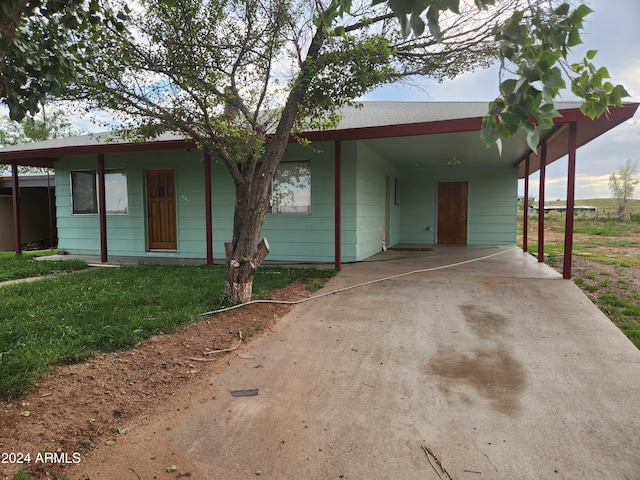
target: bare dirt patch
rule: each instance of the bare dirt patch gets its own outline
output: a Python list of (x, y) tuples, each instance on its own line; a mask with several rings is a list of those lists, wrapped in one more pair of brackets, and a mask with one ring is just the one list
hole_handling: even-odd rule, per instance
[[(126, 434), (125, 424), (141, 423), (155, 414), (163, 403), (191, 382), (213, 374), (223, 368), (235, 353), (229, 352), (205, 355), (204, 352), (234, 348), (240, 341), (240, 331), (243, 343), (250, 342), (252, 336), (269, 334), (271, 326), (290, 310), (291, 306), (275, 304), (256, 304), (200, 320), (173, 334), (152, 337), (130, 350), (101, 354), (85, 362), (56, 368), (42, 380), (32, 392), (20, 398), (0, 403), (0, 454), (7, 453), (6, 460), (17, 460), (22, 455), (30, 454), (31, 464), (0, 463), (0, 478), (10, 480), (19, 469), (23, 468), (32, 474), (32, 478), (63, 478), (67, 468), (80, 458), (85, 459), (98, 445), (116, 441), (118, 436)], [(271, 298), (281, 300), (296, 300), (311, 295), (303, 283), (296, 283), (274, 292)], [(45, 460), (45, 451), (57, 455), (54, 460), (46, 463), (36, 462), (37, 458)]]

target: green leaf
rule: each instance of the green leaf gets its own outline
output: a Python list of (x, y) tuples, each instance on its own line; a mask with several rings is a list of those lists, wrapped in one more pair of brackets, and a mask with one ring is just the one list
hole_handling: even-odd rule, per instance
[(535, 152), (538, 147), (540, 139), (539, 134), (536, 127), (532, 122), (527, 121), (523, 123), (523, 127), (527, 134), (527, 143), (530, 149)]
[(410, 19), (410, 25), (413, 32), (415, 36), (420, 36), (425, 32), (425, 26), (424, 21), (420, 18), (419, 14), (412, 13)]
[(573, 28), (569, 33), (569, 35), (567, 41), (567, 46), (569, 47), (573, 47), (582, 44), (582, 41), (580, 35), (580, 30), (577, 28)]
[(460, 12), (459, 4), (459, 0), (445, 0), (446, 6), (446, 8), (450, 10), (454, 13), (459, 14)]
[(615, 86), (613, 91), (621, 98), (629, 97), (631, 96), (624, 86), (620, 85), (616, 85), (618, 86)]
[(337, 26), (333, 31), (333, 36), (338, 36), (342, 37), (345, 36), (346, 32), (345, 27), (343, 26)]
[(411, 31), (411, 27), (407, 17), (408, 16), (404, 14), (397, 17), (399, 21), (403, 38), (407, 38), (410, 35)]
[(570, 5), (568, 3), (564, 3), (556, 9), (554, 13), (557, 15), (564, 17), (568, 14), (570, 9)]
[(517, 86), (518, 86), (518, 81), (514, 79), (508, 79), (504, 81), (503, 81), (501, 85), (501, 89), (506, 97), (510, 95), (515, 91)]
[(427, 10), (427, 22), (430, 32), (436, 40), (437, 42), (441, 42), (443, 37), (439, 22), (439, 10), (433, 5)]
[(488, 115), (482, 118), (481, 130), (480, 134), (481, 138), (487, 147), (492, 145), (497, 142), (500, 138), (497, 128), (495, 118), (494, 116)]
[(573, 22), (577, 22), (581, 21), (587, 16), (592, 13), (593, 13), (593, 10), (585, 4), (582, 4), (578, 6), (578, 7), (570, 16), (570, 17)]
[(388, 0), (388, 5), (397, 17), (399, 18), (403, 15), (407, 15), (411, 13), (416, 9), (417, 3), (415, 0)]
[(597, 54), (598, 52), (598, 50), (589, 50), (588, 52), (587, 50), (586, 56), (589, 60), (593, 60)]
[(544, 79), (543, 82), (544, 86), (554, 90), (562, 89), (566, 87), (566, 84), (562, 76), (562, 72), (557, 66), (548, 71), (552, 74), (548, 78)]

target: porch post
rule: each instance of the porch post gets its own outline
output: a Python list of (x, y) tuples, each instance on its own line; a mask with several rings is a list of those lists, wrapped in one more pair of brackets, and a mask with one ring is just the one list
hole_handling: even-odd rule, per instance
[(334, 206), (335, 210), (334, 219), (334, 227), (335, 237), (334, 241), (335, 253), (335, 270), (341, 270), (341, 140), (336, 140), (334, 147)]
[(569, 125), (568, 170), (567, 194), (566, 219), (564, 253), (563, 278), (570, 279), (572, 271), (572, 252), (573, 242), (574, 220), (575, 192), (576, 159), (577, 141), (577, 123), (573, 122)]
[(20, 212), (20, 196), (18, 172), (18, 164), (14, 161), (12, 164), (12, 192), (13, 214), (14, 245), (16, 255), (22, 255), (22, 248)]
[(98, 153), (98, 196), (99, 208), (100, 242), (101, 258), (101, 262), (105, 264), (108, 260), (107, 243), (107, 227), (106, 214), (105, 169), (105, 157), (104, 153)]
[(523, 221), (523, 252), (528, 252), (528, 220), (529, 198), (529, 182), (530, 160), (530, 156), (527, 156), (525, 162), (524, 185), (524, 206)]
[(206, 220), (205, 218), (206, 232), (206, 256), (208, 265), (213, 265), (214, 262), (213, 257), (213, 242), (212, 219), (212, 196), (211, 173), (211, 159), (210, 155), (207, 151), (204, 156), (205, 193), (205, 212)]
[(547, 150), (547, 142), (544, 141), (541, 146), (540, 159), (540, 169), (539, 192), (538, 229), (538, 262), (544, 262), (544, 225), (545, 213), (544, 209), (545, 201), (545, 178), (546, 172)]
[(53, 249), (53, 241), (55, 237), (54, 218), (55, 213), (54, 211), (52, 199), (51, 194), (51, 190), (50, 171), (47, 171), (47, 194), (48, 204), (49, 218), (50, 240), (49, 250)]

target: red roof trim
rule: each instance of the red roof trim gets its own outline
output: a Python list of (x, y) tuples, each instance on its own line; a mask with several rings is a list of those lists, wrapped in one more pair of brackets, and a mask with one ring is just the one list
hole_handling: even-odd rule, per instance
[[(298, 136), (313, 141), (342, 141), (438, 134), (479, 131), (481, 127), (482, 117), (467, 118), (404, 124), (356, 128), (318, 132), (305, 132)], [(171, 140), (154, 142), (136, 143), (119, 143), (61, 147), (38, 150), (30, 150), (15, 152), (0, 152), (0, 163), (9, 164), (16, 160), (23, 166), (27, 160), (40, 165), (51, 162), (51, 157), (59, 158), (64, 156), (117, 153), (190, 149), (197, 148), (195, 142), (183, 140)], [(636, 103), (631, 103), (618, 107), (610, 107), (609, 114), (593, 121), (602, 121), (611, 122), (612, 126), (603, 130), (605, 131), (632, 117), (640, 104)], [(554, 123), (559, 124), (577, 121), (582, 122), (586, 121), (591, 122), (589, 118), (583, 115), (579, 108), (561, 110), (562, 117), (554, 118)], [(295, 141), (292, 137), (289, 141)]]
[(300, 137), (313, 141), (352, 140), (359, 140), (383, 138), (424, 135), (433, 134), (454, 133), (480, 130), (482, 119), (480, 116), (473, 118), (467, 118), (425, 122), (406, 124), (356, 128), (341, 130), (333, 130), (321, 132), (308, 132), (300, 134)]
[(157, 151), (187, 149), (197, 148), (195, 142), (183, 140), (171, 140), (167, 141), (136, 143), (114, 143), (59, 147), (39, 150), (29, 150), (17, 152), (0, 152), (0, 163), (10, 163), (13, 161), (20, 161), (21, 165), (26, 165), (22, 160), (29, 159), (36, 159), (39, 161), (47, 158), (80, 155), (85, 155), (101, 153), (122, 153), (146, 151)]

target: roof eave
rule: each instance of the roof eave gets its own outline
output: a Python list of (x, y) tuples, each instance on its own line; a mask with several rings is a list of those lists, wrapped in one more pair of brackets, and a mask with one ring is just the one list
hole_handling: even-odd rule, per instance
[(102, 153), (122, 153), (152, 151), (163, 151), (167, 150), (192, 149), (197, 147), (195, 141), (179, 140), (166, 140), (164, 141), (125, 143), (106, 143), (86, 145), (66, 146), (45, 149), (16, 151), (8, 152), (0, 152), (0, 164), (11, 164), (15, 162), (25, 166), (42, 166), (40, 165), (31, 165), (28, 163), (41, 162), (46, 159), (55, 161), (58, 157), (88, 155)]

